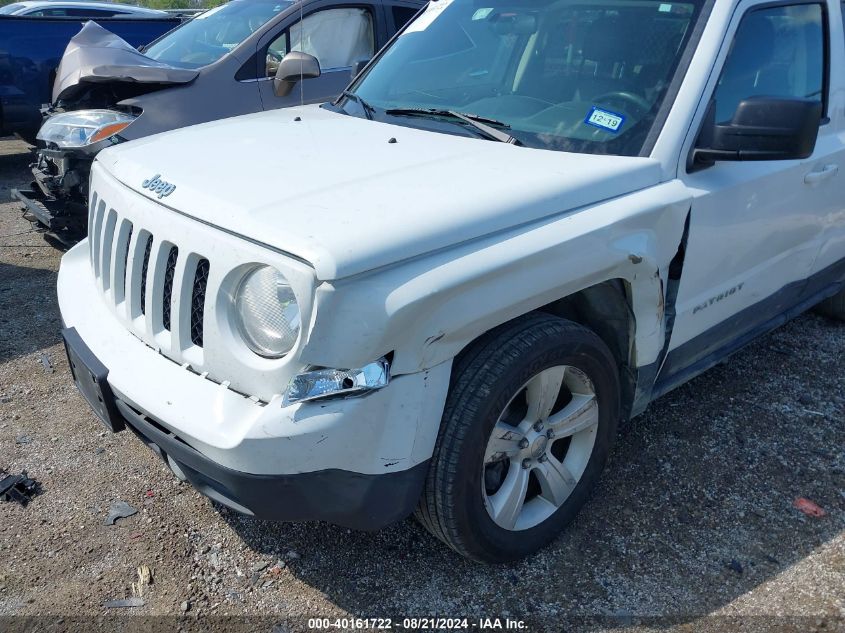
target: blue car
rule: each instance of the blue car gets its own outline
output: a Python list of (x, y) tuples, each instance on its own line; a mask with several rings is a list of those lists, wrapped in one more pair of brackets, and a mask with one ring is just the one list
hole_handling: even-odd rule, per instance
[[(133, 46), (143, 46), (182, 23), (182, 18), (159, 12), (111, 17), (105, 16), (65, 16), (21, 15), (9, 13), (16, 8), (22, 11), (33, 5), (50, 5), (60, 11), (71, 3), (37, 2), (9, 4), (0, 9), (0, 134), (7, 135), (15, 133), (34, 144), (36, 134), (42, 122), (41, 108), (49, 104), (57, 68), (68, 43), (88, 19), (95, 19)], [(81, 9), (90, 3), (77, 3)]]

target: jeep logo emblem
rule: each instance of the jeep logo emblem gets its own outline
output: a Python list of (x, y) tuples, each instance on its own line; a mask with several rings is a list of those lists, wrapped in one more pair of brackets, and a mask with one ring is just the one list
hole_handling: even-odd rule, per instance
[(142, 182), (142, 188), (148, 189), (152, 192), (156, 194), (159, 199), (170, 195), (175, 190), (176, 186), (168, 182), (161, 180), (160, 174), (156, 174), (155, 176)]

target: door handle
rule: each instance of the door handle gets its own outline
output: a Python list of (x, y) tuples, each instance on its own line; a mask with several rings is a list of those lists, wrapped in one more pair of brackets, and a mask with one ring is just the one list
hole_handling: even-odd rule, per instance
[(828, 164), (818, 169), (816, 169), (806, 174), (804, 178), (804, 182), (809, 185), (814, 185), (837, 175), (839, 168), (837, 164)]

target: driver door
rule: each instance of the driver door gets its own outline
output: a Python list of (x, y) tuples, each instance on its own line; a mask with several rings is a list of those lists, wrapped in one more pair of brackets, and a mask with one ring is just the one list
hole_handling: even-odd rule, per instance
[[(707, 365), (783, 319), (802, 301), (821, 238), (820, 218), (839, 207), (845, 159), (838, 129), (826, 118), (821, 123), (813, 155), (804, 160), (722, 161), (700, 171), (684, 169), (681, 178), (693, 194), (688, 240), (676, 305), (676, 318), (669, 353), (660, 375), (662, 381), (692, 366)], [(740, 3), (729, 51), (718, 81), (707, 93), (715, 103), (716, 121), (729, 120), (741, 100), (758, 96), (819, 99), (829, 108), (828, 15), (823, 2)]]
[[(343, 6), (326, 6), (306, 14), (303, 18), (268, 37), (263, 46), (259, 46), (258, 56), (263, 65), (259, 82), (262, 103), (265, 110), (307, 103), (321, 103), (335, 98), (350, 83), (352, 66), (359, 61), (372, 59), (376, 50), (376, 7), (367, 3)], [(300, 51), (315, 56), (320, 63), (321, 77), (302, 81), (285, 97), (275, 95), (272, 81), (281, 59), (290, 51)]]

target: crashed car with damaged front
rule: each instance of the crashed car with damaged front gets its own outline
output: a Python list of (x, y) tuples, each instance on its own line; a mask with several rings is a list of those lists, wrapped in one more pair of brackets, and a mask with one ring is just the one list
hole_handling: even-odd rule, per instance
[(353, 528), (376, 529), (413, 514), (456, 552), (480, 561), (504, 561), (527, 555), (552, 540), (575, 516), (595, 489), (620, 423), (642, 412), (651, 401), (719, 362), (753, 339), (819, 302), (830, 315), (845, 319), (845, 182), (839, 166), (845, 158), (845, 38), (839, 1), (436, 0), (392, 42), (335, 102), (228, 119), (110, 148), (99, 155), (92, 171), (89, 238), (64, 255), (57, 289), (68, 353), (78, 387), (110, 429), (128, 428), (164, 459), (173, 472), (219, 503), (249, 515), (280, 520), (325, 520)]
[[(112, 145), (177, 128), (232, 116), (333, 99), (348, 84), (351, 78), (422, 5), (422, 0), (340, 0), (327, 4), (321, 0), (234, 0), (201, 14), (139, 50), (92, 21), (86, 24), (68, 45), (58, 69), (52, 91), (52, 105), (37, 136), (39, 146), (37, 162), (32, 166), (33, 182), (30, 190), (12, 194), (24, 204), (27, 214), (49, 230), (49, 236), (70, 244), (84, 237), (87, 227), (88, 182), (91, 162), (99, 151)], [(303, 74), (302, 55), (311, 62), (309, 73)]]

